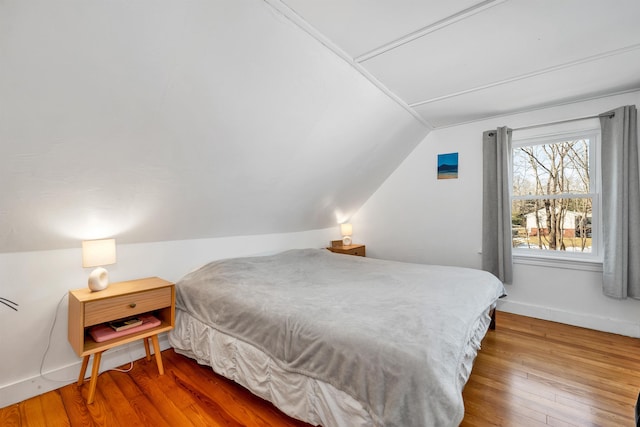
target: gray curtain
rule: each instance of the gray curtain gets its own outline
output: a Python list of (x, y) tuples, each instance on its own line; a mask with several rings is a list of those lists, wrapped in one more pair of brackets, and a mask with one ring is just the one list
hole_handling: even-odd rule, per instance
[(501, 127), (496, 130), (484, 131), (483, 136), (483, 200), (482, 269), (492, 273), (505, 283), (512, 283), (512, 228), (510, 199), (511, 147), (512, 130), (506, 127)]
[(602, 135), (601, 147), (602, 181), (602, 209), (604, 254), (603, 271), (603, 291), (605, 295), (616, 298), (630, 297), (640, 299), (640, 194), (639, 159), (636, 106), (621, 107), (600, 116)]

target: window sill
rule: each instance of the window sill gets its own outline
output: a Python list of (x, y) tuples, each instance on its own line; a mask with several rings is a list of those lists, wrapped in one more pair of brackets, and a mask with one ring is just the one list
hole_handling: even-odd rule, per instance
[(531, 255), (517, 254), (513, 253), (513, 260), (514, 264), (519, 264), (532, 265), (553, 268), (569, 269), (585, 271), (603, 272), (602, 261), (594, 258), (588, 259), (584, 259), (553, 257), (535, 256)]

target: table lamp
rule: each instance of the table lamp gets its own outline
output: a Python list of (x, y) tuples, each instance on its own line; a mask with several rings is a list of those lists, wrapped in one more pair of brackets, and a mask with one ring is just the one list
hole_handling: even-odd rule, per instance
[(100, 291), (106, 289), (109, 283), (108, 276), (108, 272), (103, 266), (116, 263), (116, 254), (115, 239), (102, 239), (100, 240), (88, 240), (82, 242), (82, 263), (83, 267), (97, 267), (90, 274), (88, 281), (88, 287), (93, 291)]

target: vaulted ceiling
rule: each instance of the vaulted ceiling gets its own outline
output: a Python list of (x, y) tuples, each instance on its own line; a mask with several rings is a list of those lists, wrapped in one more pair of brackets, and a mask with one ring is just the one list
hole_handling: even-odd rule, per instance
[(60, 0), (0, 0), (0, 252), (78, 247), (80, 239), (114, 236), (124, 243), (300, 231), (329, 227), (350, 217), (431, 130), (473, 120), (640, 88), (640, 31), (635, 21), (640, 12), (638, 0), (487, 1), (253, 0)]
[(119, 243), (157, 241), (292, 232), (330, 227), (349, 218), (427, 134), (428, 127), (344, 61), (269, 5), (257, 0), (5, 0), (0, 2), (0, 252), (79, 247), (81, 239), (115, 236)]
[(314, 1), (304, 0), (267, 0), (311, 30), (321, 34), (343, 51), (346, 56), (413, 109), (434, 129), (518, 111), (526, 111), (640, 88), (640, 2), (636, 0), (617, 0), (609, 2), (600, 0), (449, 0), (445, 1), (401, 0), (397, 1), (335, 0)]

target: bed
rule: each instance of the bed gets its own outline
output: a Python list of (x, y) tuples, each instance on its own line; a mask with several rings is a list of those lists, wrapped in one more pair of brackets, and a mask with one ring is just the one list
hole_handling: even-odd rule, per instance
[(294, 418), (325, 427), (342, 426), (458, 426), (465, 414), (461, 391), (469, 377), (473, 363), (491, 321), (490, 312), (505, 291), (501, 282), (489, 273), (473, 269), (405, 263), (336, 254), (323, 249), (303, 249), (283, 252), (275, 255), (214, 261), (185, 276), (176, 285), (176, 326), (168, 338), (177, 352), (212, 367), (214, 371), (239, 383)]

